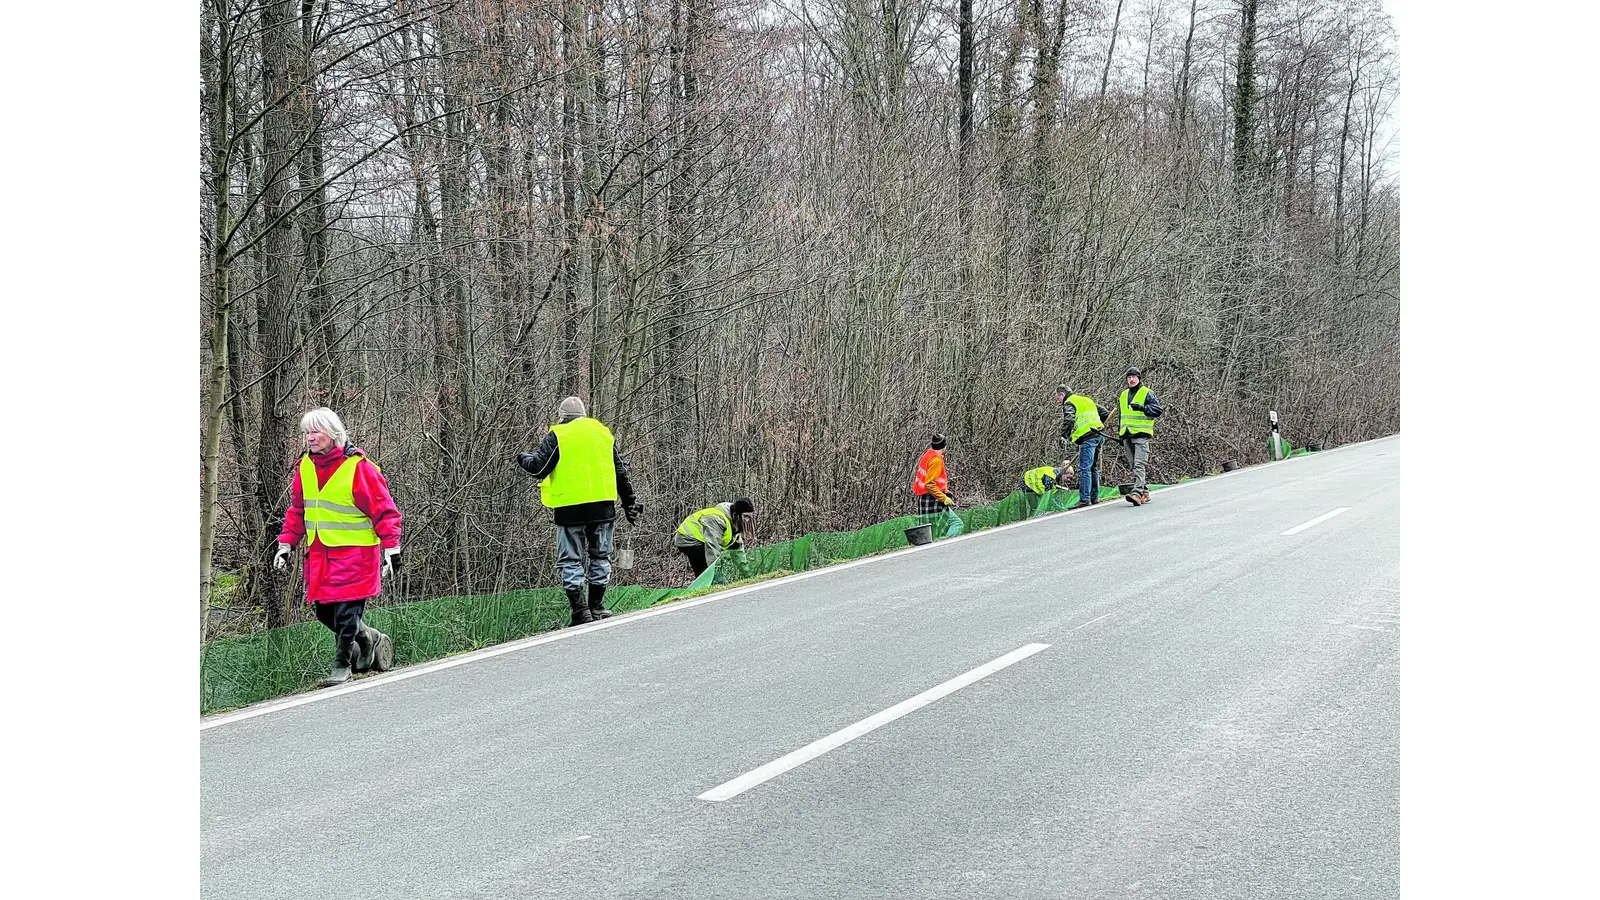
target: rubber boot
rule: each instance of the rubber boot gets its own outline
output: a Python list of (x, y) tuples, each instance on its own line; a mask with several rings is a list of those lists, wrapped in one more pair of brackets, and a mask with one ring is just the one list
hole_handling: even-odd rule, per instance
[(357, 673), (369, 671), (386, 672), (393, 666), (393, 641), (388, 635), (373, 628), (364, 621), (359, 626), (356, 642), (359, 651), (354, 669)]
[(335, 660), (329, 675), (320, 682), (321, 686), (333, 686), (347, 682), (352, 678), (351, 666), (352, 658), (358, 651), (355, 642), (350, 642), (337, 650)]
[(603, 600), (607, 585), (601, 585), (589, 584), (588, 589), (588, 596), (587, 607), (593, 620), (599, 620), (611, 617), (613, 613), (603, 605)]
[(376, 632), (363, 622), (359, 623), (356, 638), (357, 650), (353, 658), (353, 672), (357, 674), (363, 673), (372, 669), (375, 661), (376, 641)]
[(593, 620), (584, 598), (583, 588), (566, 590), (569, 601), (571, 612), (570, 626), (576, 626), (589, 623)]

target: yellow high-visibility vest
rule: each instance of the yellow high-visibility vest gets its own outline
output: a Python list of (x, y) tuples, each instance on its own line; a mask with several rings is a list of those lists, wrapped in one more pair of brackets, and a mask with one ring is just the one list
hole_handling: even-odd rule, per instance
[(1082, 395), (1073, 394), (1066, 399), (1075, 409), (1075, 420), (1071, 439), (1075, 444), (1089, 431), (1103, 427), (1098, 411), (1093, 401)]
[(1049, 477), (1053, 482), (1056, 478), (1056, 471), (1054, 467), (1044, 466), (1027, 471), (1023, 476), (1024, 483), (1028, 488), (1036, 493), (1044, 493), (1045, 489), (1044, 478)]
[(1143, 405), (1149, 391), (1142, 383), (1130, 398), (1130, 389), (1124, 389), (1119, 396), (1119, 437), (1131, 434), (1141, 434), (1153, 437), (1154, 429), (1154, 420), (1145, 413), (1131, 408), (1131, 402)]
[(555, 468), (541, 481), (541, 501), (544, 506), (552, 508), (606, 500), (615, 501), (619, 499), (614, 461), (614, 440), (610, 430), (596, 419), (581, 417), (568, 422), (553, 425), (551, 430), (556, 434), (559, 454)]
[(703, 509), (689, 515), (677, 528), (677, 533), (701, 542), (706, 540), (702, 519), (710, 517), (720, 519), (724, 522), (722, 540), (722, 549), (728, 549), (737, 535), (732, 523), (730, 514), (731, 502)]
[(324, 486), (318, 487), (315, 465), (307, 453), (302, 456), (299, 473), (303, 496), (307, 545), (318, 539), (327, 547), (356, 546), (375, 546), (381, 543), (371, 519), (354, 505), (353, 484), (356, 468), (365, 457), (351, 455), (341, 463)]

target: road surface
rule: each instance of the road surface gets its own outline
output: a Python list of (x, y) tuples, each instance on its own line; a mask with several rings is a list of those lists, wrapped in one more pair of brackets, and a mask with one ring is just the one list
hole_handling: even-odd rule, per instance
[(599, 629), (247, 718), (201, 723), (201, 896), (209, 898), (1007, 898), (1378, 898), (1399, 896), (1399, 437), (1182, 484), (1139, 509), (1120, 502), (989, 531)]

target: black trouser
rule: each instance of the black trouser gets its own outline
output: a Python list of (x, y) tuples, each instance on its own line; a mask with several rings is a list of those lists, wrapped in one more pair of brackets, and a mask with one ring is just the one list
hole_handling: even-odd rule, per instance
[(690, 547), (678, 546), (677, 549), (686, 556), (695, 576), (701, 575), (708, 567), (705, 555), (705, 549), (703, 544), (696, 544)]
[(334, 632), (336, 648), (336, 665), (351, 665), (350, 646), (356, 639), (359, 630), (364, 609), (365, 600), (348, 601), (313, 604), (316, 616), (323, 625)]

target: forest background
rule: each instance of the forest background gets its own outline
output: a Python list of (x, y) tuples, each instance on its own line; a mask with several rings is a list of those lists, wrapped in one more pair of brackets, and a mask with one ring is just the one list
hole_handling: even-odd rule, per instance
[(949, 433), (953, 493), (969, 504), (1006, 495), (1024, 469), (1060, 460), (1054, 387), (1063, 380), (1112, 407), (1126, 366), (1138, 365), (1166, 408), (1151, 462), (1156, 481), (1266, 458), (1266, 410), (1276, 409), (1295, 444), (1359, 440), (1399, 430), (1400, 336), (1395, 35), (1378, 2), (1286, 0), (825, 0), (631, 0), (387, 2), (201, 0), (200, 21), (201, 638), (286, 624), (304, 617), (293, 580), (266, 566), (287, 499), (304, 409), (331, 405), (385, 472), (405, 516), (406, 571), (384, 602), (553, 584), (554, 530), (515, 454), (536, 444), (562, 395), (578, 394), (615, 433), (646, 509), (630, 581), (668, 586), (687, 580), (665, 545), (681, 515), (739, 494), (756, 498), (762, 540), (861, 526), (907, 512), (910, 474), (930, 431)]

